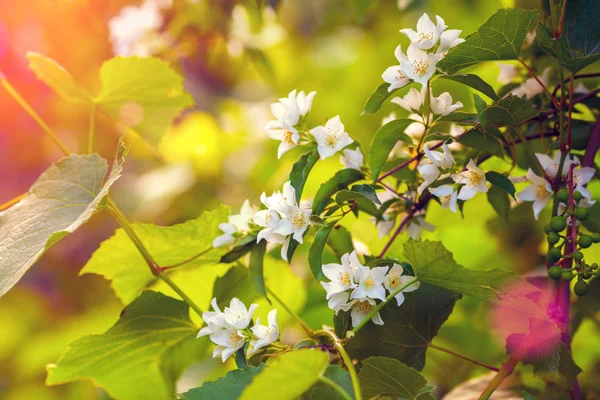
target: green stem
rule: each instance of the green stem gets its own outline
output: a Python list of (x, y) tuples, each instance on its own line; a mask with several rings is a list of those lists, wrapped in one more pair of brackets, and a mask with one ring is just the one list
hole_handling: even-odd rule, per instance
[(67, 147), (48, 125), (44, 122), (41, 118), (20, 95), (12, 85), (8, 82), (4, 76), (0, 72), (0, 83), (13, 98), (27, 113), (31, 118), (33, 118), (44, 131), (66, 156), (70, 155), (71, 151)]
[(350, 396), (343, 390), (341, 386), (340, 386), (334, 381), (324, 376), (320, 376), (322, 377), (319, 377), (319, 382), (320, 381), (334, 389), (343, 399), (348, 400), (352, 400)]
[(499, 386), (512, 372), (519, 361), (519, 357), (511, 356), (508, 361), (504, 364), (500, 370), (492, 380), (488, 384), (481, 395), (480, 394), (479, 400), (487, 400)]
[(313, 332), (311, 328), (290, 308), (269, 288), (266, 288), (267, 293), (280, 304), (283, 309), (294, 319), (309, 336), (313, 337)]
[(414, 277), (414, 278), (405, 284), (396, 289), (388, 295), (384, 301), (379, 303), (372, 311), (355, 327), (352, 331), (355, 334), (377, 313), (390, 301), (399, 293), (418, 281), (418, 277)]
[(328, 337), (333, 341), (334, 346), (340, 355), (349, 373), (351, 379), (354, 392), (355, 400), (362, 400), (362, 394), (360, 384), (356, 370), (354, 365), (349, 355), (344, 348), (342, 340), (339, 339), (335, 333), (329, 330), (320, 330), (314, 332), (314, 336)]
[(93, 103), (91, 108), (90, 123), (88, 135), (88, 147), (87, 152), (88, 154), (92, 154), (94, 147), (94, 143), (95, 121), (95, 109), (96, 105), (97, 104)]
[(483, 363), (460, 354), (453, 351), (433, 344), (429, 344), (429, 348), (437, 350), (456, 357), (461, 359), (472, 363), (479, 366), (483, 367), (492, 371), (498, 372), (499, 368)]

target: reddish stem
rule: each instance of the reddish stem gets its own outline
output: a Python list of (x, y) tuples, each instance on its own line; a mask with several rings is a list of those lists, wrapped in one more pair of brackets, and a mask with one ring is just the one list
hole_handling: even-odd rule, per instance
[(531, 69), (525, 62), (523, 59), (519, 58), (519, 62), (525, 67), (530, 74), (547, 93), (552, 101), (554, 105), (557, 109), (561, 107), (560, 106), (558, 102), (551, 92), (549, 90), (542, 82), (536, 74)]

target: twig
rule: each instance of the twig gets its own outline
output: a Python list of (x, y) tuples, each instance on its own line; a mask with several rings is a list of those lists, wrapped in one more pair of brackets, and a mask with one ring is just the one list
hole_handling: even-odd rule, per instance
[(539, 78), (521, 57), (518, 60), (527, 70), (530, 74), (546, 92), (549, 96), (553, 103), (556, 108), (560, 108), (560, 106), (558, 102), (551, 92), (548, 89)]
[(437, 350), (454, 356), (461, 359), (472, 363), (490, 370), (493, 371), (498, 372), (500, 369), (496, 367), (475, 360), (463, 355), (457, 353), (453, 351), (430, 343), (428, 347)]
[(266, 288), (267, 293), (281, 305), (284, 309), (301, 327), (307, 334), (309, 336), (313, 337), (313, 332), (311, 328), (290, 308), (269, 288)]

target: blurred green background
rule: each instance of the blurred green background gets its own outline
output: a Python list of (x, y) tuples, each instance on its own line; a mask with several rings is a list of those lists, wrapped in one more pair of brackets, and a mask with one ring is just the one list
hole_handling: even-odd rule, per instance
[[(394, 48), (409, 41), (397, 31), (414, 26), (422, 12), (443, 17), (450, 29), (463, 29), (462, 37), (473, 32), (499, 8), (515, 6), (512, 0), (378, 0), (363, 11), (355, 5), (368, 2), (344, 0), (263, 1), (266, 12), (258, 10), (256, 1), (212, 0), (155, 0), (154, 13), (134, 13), (149, 2), (114, 0), (26, 0), (16, 3), (0, 0), (0, 70), (73, 149), (85, 150), (89, 110), (64, 103), (28, 70), (24, 53), (35, 50), (58, 61), (92, 92), (99, 87), (98, 70), (102, 62), (118, 54), (156, 55), (167, 60), (184, 75), (186, 88), (196, 99), (196, 108), (181, 114), (155, 150), (134, 139), (124, 175), (113, 188), (114, 199), (133, 220), (171, 226), (225, 203), (236, 213), (246, 197), (258, 205), (260, 192), (279, 189), (302, 150), (296, 148), (277, 161), (277, 142), (268, 139), (263, 127), (270, 118), (269, 104), (293, 89), (317, 92), (308, 123), (317, 125), (338, 114), (365, 154), (382, 118), (393, 111), (400, 117), (407, 112), (388, 102), (377, 115), (360, 116), (366, 98), (381, 82), (381, 72), (395, 63)], [(107, 215), (102, 214), (51, 249), (14, 289), (0, 299), (0, 398), (9, 400), (34, 399), (104, 399), (107, 395), (87, 381), (50, 388), (44, 385), (46, 364), (55, 362), (67, 344), (82, 335), (103, 332), (116, 321), (122, 306), (105, 280), (95, 275), (77, 276), (99, 243), (113, 234), (117, 224)], [(545, 215), (536, 223), (529, 207), (516, 208), (509, 227), (498, 219), (482, 194), (466, 204), (464, 219), (431, 203), (426, 219), (438, 228), (423, 237), (442, 241), (464, 267), (475, 269), (498, 267), (521, 273), (546, 273), (542, 268), (545, 246), (541, 232)], [(26, 191), (39, 174), (61, 155), (36, 124), (4, 92), (0, 92), (0, 204)], [(505, 358), (502, 341), (490, 327), (488, 307), (480, 302), (466, 298), (460, 301), (434, 343), (498, 366)], [(331, 324), (331, 311), (326, 307), (323, 290), (314, 282), (306, 264), (307, 244), (299, 248), (291, 267), (271, 257), (266, 266), (269, 283), (287, 288), (286, 301), (311, 325)], [(441, 396), (454, 386), (486, 371), (435, 350), (429, 350), (425, 374)], [(573, 341), (574, 358), (586, 373), (579, 376), (584, 387), (600, 390), (594, 377), (600, 358), (597, 321), (587, 319)], [(223, 374), (234, 364), (210, 360), (192, 367), (178, 385), (180, 392)], [(224, 266), (205, 267), (185, 287), (204, 308), (209, 304), (214, 277), (225, 274)], [(374, 225), (366, 219), (345, 218), (344, 223), (358, 243), (377, 253), (385, 242), (378, 239)], [(110, 120), (97, 117), (97, 148), (103, 157), (112, 158), (120, 130)], [(337, 156), (318, 163), (310, 176), (303, 197), (310, 198), (322, 183), (342, 167)], [(473, 109), (472, 91), (448, 81), (435, 81), (433, 93), (448, 91), (469, 110)], [(472, 70), (497, 89), (498, 67), (490, 62)], [(302, 335), (284, 318), (284, 341), (292, 343)], [(531, 368), (522, 368), (524, 381), (539, 386), (541, 382), (531, 378)], [(398, 256), (405, 234), (397, 240), (390, 254)], [(594, 246), (585, 254), (598, 261), (600, 250)], [(537, 0), (517, 3), (527, 8), (540, 6)], [(598, 181), (589, 186), (596, 198), (600, 196)], [(505, 164), (486, 164), (487, 169)]]

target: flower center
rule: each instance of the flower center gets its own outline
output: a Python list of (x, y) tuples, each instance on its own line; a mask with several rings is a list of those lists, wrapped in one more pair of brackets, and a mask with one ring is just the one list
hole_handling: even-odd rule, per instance
[(273, 335), (271, 334), (275, 333), (275, 329), (273, 327), (268, 327), (265, 331), (267, 336), (268, 335)]
[(412, 62), (412, 63), (414, 70), (414, 71), (416, 75), (421, 77), (427, 74), (429, 68), (429, 64), (427, 61), (423, 60), (416, 60)]
[(228, 335), (227, 344), (231, 347), (235, 347), (243, 338), (236, 333), (238, 332), (229, 332)]
[(470, 183), (472, 186), (476, 186), (480, 184), (482, 177), (479, 173), (471, 171), (469, 173), (469, 179)]
[(389, 286), (394, 289), (398, 287), (400, 283), (399, 275), (389, 275)]
[(361, 313), (367, 314), (372, 310), (373, 306), (367, 301), (362, 301), (358, 303), (357, 302), (356, 309)]
[(536, 188), (536, 199), (540, 200), (544, 199), (549, 195), (551, 194), (547, 189), (546, 187), (542, 185), (538, 185)]
[(335, 133), (331, 133), (331, 132), (326, 136), (325, 141), (328, 146), (333, 147), (337, 144), (339, 138), (338, 137)]
[(363, 284), (366, 289), (370, 289), (374, 287), (376, 282), (375, 281), (372, 277), (368, 277), (364, 280)]
[(407, 76), (399, 69), (398, 68), (398, 73), (395, 78), (397, 82), (398, 81), (401, 81), (407, 79)]
[(429, 32), (425, 33), (419, 33), (419, 37), (418, 41), (421, 45), (423, 41), (428, 40), (432, 41), (434, 37), (434, 33), (432, 32)]
[(350, 284), (351, 283), (350, 274), (346, 272), (339, 272), (338, 280), (341, 285), (346, 286)]
[(304, 216), (301, 212), (297, 212), (293, 215), (291, 223), (298, 229), (304, 226), (305, 224), (305, 220)]
[(289, 130), (286, 130), (284, 133), (284, 138), (283, 140), (286, 144), (293, 145), (295, 144), (293, 140), (293, 132)]

